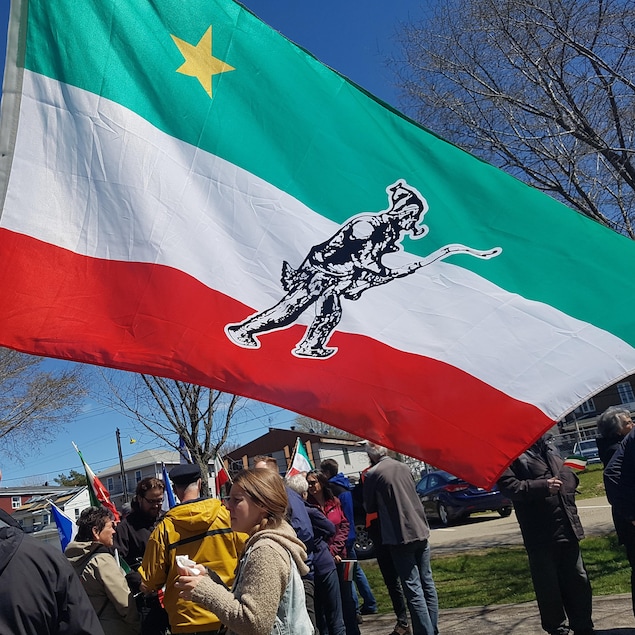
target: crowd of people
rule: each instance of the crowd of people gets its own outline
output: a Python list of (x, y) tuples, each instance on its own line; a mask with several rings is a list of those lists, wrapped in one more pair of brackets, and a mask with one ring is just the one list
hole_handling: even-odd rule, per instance
[[(320, 469), (283, 478), (274, 458), (261, 455), (235, 477), (226, 499), (201, 497), (202, 475), (198, 465), (185, 464), (174, 467), (168, 474), (179, 503), (163, 513), (165, 483), (157, 477), (146, 478), (138, 482), (134, 499), (118, 522), (108, 507), (89, 507), (79, 515), (77, 534), (62, 553), (25, 535), (9, 515), (0, 516), (0, 592), (13, 608), (0, 610), (0, 631), (21, 635), (45, 633), (107, 635), (233, 634), (238, 635), (359, 635), (363, 616), (377, 612), (377, 602), (356, 556), (352, 486), (332, 458), (321, 463)], [(430, 571), (427, 521), (410, 475), (410, 487), (404, 487), (406, 468), (387, 456), (385, 449), (367, 443), (371, 465), (365, 475), (368, 524), (382, 527), (375, 537), (377, 550), (388, 557), (378, 559), (398, 618), (392, 635), (434, 635), (437, 631), (437, 601)], [(40, 581), (37, 606), (17, 600), (20, 584), (8, 585), (7, 570), (20, 580), (19, 570), (31, 572)], [(411, 518), (398, 518), (406, 509)], [(375, 480), (375, 468), (383, 474)]]
[[(162, 513), (165, 483), (154, 477), (140, 480), (129, 511), (118, 524), (107, 507), (91, 507), (80, 513), (77, 536), (62, 554), (24, 534), (10, 516), (0, 511), (0, 592), (4, 607), (0, 614), (0, 632), (109, 635), (229, 634), (240, 635), (359, 635), (363, 616), (377, 612), (377, 602), (356, 557), (352, 486), (332, 458), (322, 462), (319, 469), (282, 478), (275, 458), (261, 455), (235, 477), (225, 501), (201, 496), (202, 475), (198, 465), (179, 465), (169, 472), (179, 504)], [(591, 586), (578, 544), (584, 534), (574, 501), (578, 478), (544, 436), (511, 463), (499, 479), (500, 490), (512, 500), (527, 553), (542, 626), (549, 635), (593, 635)], [(438, 600), (430, 563), (429, 525), (408, 466), (390, 457), (385, 447), (366, 442), (364, 446), (370, 462), (358, 485), (366, 514), (366, 527), (375, 545), (377, 561), (397, 620), (391, 635), (436, 635), (438, 631)], [(635, 614), (635, 432), (629, 411), (611, 407), (598, 419), (598, 448), (605, 467), (604, 480), (619, 540), (624, 544), (632, 570), (633, 610)], [(27, 584), (32, 592), (19, 598)], [(5, 584), (12, 570), (15, 583)]]

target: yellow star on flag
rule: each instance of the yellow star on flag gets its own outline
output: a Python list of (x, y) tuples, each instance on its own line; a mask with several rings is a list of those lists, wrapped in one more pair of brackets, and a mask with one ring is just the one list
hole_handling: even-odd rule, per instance
[(171, 34), (171, 36), (179, 50), (185, 59), (185, 61), (176, 71), (182, 74), (196, 77), (209, 96), (212, 97), (212, 78), (214, 75), (234, 70), (235, 68), (212, 55), (212, 27), (211, 25), (195, 46)]

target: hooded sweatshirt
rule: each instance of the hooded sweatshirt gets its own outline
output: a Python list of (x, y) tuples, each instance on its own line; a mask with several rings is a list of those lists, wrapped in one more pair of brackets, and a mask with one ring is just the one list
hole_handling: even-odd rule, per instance
[(269, 635), (272, 630), (280, 603), (288, 584), (291, 571), (291, 556), (301, 576), (306, 575), (308, 568), (305, 563), (306, 555), (305, 545), (297, 538), (294, 529), (284, 520), (279, 527), (255, 532), (246, 543), (245, 552), (240, 561), (237, 573), (237, 583), (231, 591), (206, 576), (199, 582), (192, 593), (192, 599), (214, 611), (228, 628), (230, 633), (238, 635)]
[(179, 597), (179, 592), (173, 585), (179, 574), (175, 555), (185, 555), (215, 572), (228, 586), (234, 581), (234, 571), (246, 537), (231, 530), (229, 511), (216, 499), (198, 499), (180, 504), (169, 510), (151, 534), (139, 572), (149, 590), (157, 590), (165, 585), (164, 605), (169, 617), (172, 634), (217, 630), (221, 626), (217, 615), (197, 604)]
[(356, 536), (355, 526), (354, 509), (352, 494), (352, 487), (350, 481), (344, 474), (340, 472), (328, 480), (333, 492), (339, 499), (344, 513), (349, 523), (349, 531), (346, 542), (346, 547), (349, 552), (354, 545)]
[(66, 556), (73, 566), (98, 616), (99, 620), (106, 635), (132, 635), (138, 633), (139, 627), (136, 605), (128, 586), (125, 575), (112, 554), (105, 546), (98, 542), (70, 542), (65, 551)]
[(53, 635), (103, 635), (103, 630), (79, 580), (69, 563), (60, 550), (24, 534), (12, 518), (0, 509), (0, 633), (15, 635)]

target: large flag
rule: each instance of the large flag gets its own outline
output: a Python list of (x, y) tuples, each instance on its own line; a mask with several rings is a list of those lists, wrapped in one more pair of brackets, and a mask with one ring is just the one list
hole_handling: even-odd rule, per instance
[(11, 4), (9, 43), (0, 122), (0, 344), (29, 352), (182, 379), (269, 402), (331, 424), (453, 472), (478, 485), (491, 484), (509, 462), (564, 415), (606, 385), (635, 371), (635, 307), (634, 244), (439, 138), (383, 104), (273, 30), (233, 0), (157, 0), (150, 2), (15, 0)]
[(86, 462), (76, 444), (73, 442), (73, 446), (80, 458), (84, 467), (87, 479), (89, 496), (91, 506), (98, 507), (103, 506), (109, 509), (113, 513), (114, 520), (118, 522), (120, 517), (115, 505), (111, 502), (109, 493), (100, 480), (94, 473), (90, 467)]
[(164, 492), (162, 507), (162, 511), (167, 511), (176, 505), (176, 501), (175, 497), (169, 477), (167, 470), (164, 463), (162, 463), (162, 478), (165, 487)]
[(62, 552), (66, 549), (66, 547), (74, 538), (77, 533), (78, 528), (74, 520), (67, 515), (63, 510), (58, 507), (51, 501), (48, 502), (51, 504), (51, 513), (56, 525), (60, 539)]
[(309, 458), (305, 447), (300, 438), (298, 436), (296, 443), (291, 463), (287, 472), (285, 478), (313, 470), (314, 468)]

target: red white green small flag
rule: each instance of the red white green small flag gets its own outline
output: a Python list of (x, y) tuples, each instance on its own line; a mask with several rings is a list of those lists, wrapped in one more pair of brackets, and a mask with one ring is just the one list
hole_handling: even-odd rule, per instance
[(298, 436), (292, 461), (285, 477), (289, 477), (297, 474), (309, 472), (314, 468), (309, 458), (305, 447), (300, 438)]
[(221, 495), (222, 488), (224, 484), (230, 483), (231, 485), (232, 480), (223, 462), (220, 457), (216, 454), (214, 461), (215, 474), (216, 484), (216, 490), (217, 496)]
[(572, 469), (578, 470), (582, 470), (586, 468), (587, 463), (587, 459), (583, 456), (579, 455), (568, 455), (564, 461), (564, 465)]
[(76, 444), (73, 442), (73, 446), (80, 458), (84, 467), (88, 483), (88, 489), (91, 506), (98, 507), (103, 506), (109, 509), (112, 513), (115, 521), (118, 522), (120, 518), (119, 512), (111, 501), (108, 491), (86, 462)]

